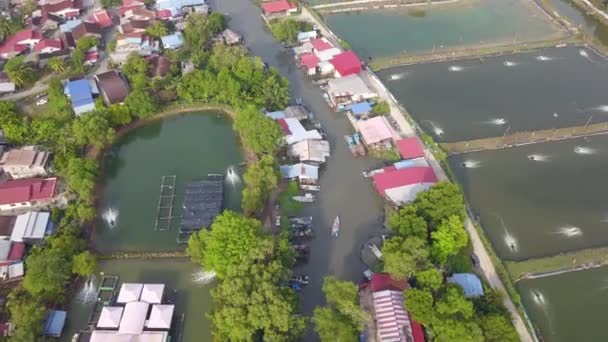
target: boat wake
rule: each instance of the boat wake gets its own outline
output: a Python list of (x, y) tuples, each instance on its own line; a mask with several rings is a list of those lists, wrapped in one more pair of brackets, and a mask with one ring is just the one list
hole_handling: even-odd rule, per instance
[(240, 183), (241, 180), (237, 172), (236, 171), (234, 166), (230, 166), (227, 170), (226, 175), (226, 182), (233, 185), (237, 183)]
[(481, 166), (481, 164), (479, 161), (473, 160), (467, 160), (462, 163), (462, 167), (467, 168), (477, 168)]
[(587, 147), (578, 146), (574, 148), (574, 152), (577, 154), (582, 155), (592, 155), (597, 153), (597, 150), (593, 148)]
[(503, 62), (503, 65), (507, 67), (514, 67), (519, 65), (519, 63), (511, 61), (506, 60), (506, 61)]
[(119, 212), (117, 209), (111, 207), (107, 209), (102, 213), (102, 218), (110, 228), (114, 228), (116, 225), (117, 220)]
[(580, 228), (568, 225), (560, 227), (556, 233), (568, 238), (574, 237), (581, 236), (583, 232)]
[(550, 61), (554, 59), (551, 57), (546, 56), (542, 55), (540, 55), (536, 57), (536, 60), (541, 61)]
[(547, 155), (539, 154), (531, 154), (527, 156), (529, 160), (534, 161), (543, 162), (548, 161), (549, 157)]
[(395, 81), (393, 80), (398, 80), (402, 79), (405, 75), (405, 73), (402, 73), (398, 74), (394, 74), (390, 75), (390, 80)]
[(456, 72), (463, 71), (464, 69), (463, 67), (455, 65), (453, 65), (449, 67), (448, 70), (452, 72)]
[(588, 60), (592, 62), (594, 62), (594, 61), (586, 50), (582, 49), (580, 49), (579, 52), (580, 55)]

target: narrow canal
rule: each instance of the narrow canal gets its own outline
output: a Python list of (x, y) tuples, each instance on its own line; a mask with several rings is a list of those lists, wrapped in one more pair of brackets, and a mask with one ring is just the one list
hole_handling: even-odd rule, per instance
[(429, 52), (434, 49), (480, 45), (495, 45), (526, 41), (535, 41), (559, 37), (563, 34), (550, 21), (531, 1), (513, 0), (461, 0), (454, 3), (430, 6), (421, 6), (407, 9), (403, 8), (328, 14), (325, 19), (330, 28), (341, 38), (347, 41), (359, 55), (366, 59), (391, 56), (407, 53)]
[[(293, 98), (300, 97), (322, 124), (332, 148), (330, 160), (321, 168), (320, 179), (321, 191), (316, 202), (307, 206), (305, 213), (314, 217), (317, 236), (310, 244), (311, 256), (309, 264), (295, 271), (310, 275), (311, 282), (301, 294), (302, 313), (310, 315), (314, 307), (324, 303), (324, 298), (321, 288), (323, 277), (330, 274), (346, 280), (359, 281), (366, 266), (359, 260), (360, 248), (372, 236), (376, 236), (380, 233), (382, 218), (382, 200), (375, 192), (371, 183), (362, 178), (362, 173), (378, 163), (365, 159), (356, 159), (351, 155), (343, 136), (352, 132), (352, 128), (343, 114), (333, 113), (323, 100), (320, 89), (304, 78), (301, 72), (297, 69), (292, 56), (287, 53), (273, 39), (260, 16), (260, 10), (253, 2), (246, 0), (215, 0), (214, 7), (220, 12), (230, 14), (231, 19), (230, 26), (244, 35), (245, 44), (250, 48), (253, 54), (261, 57), (264, 61), (277, 68), (281, 74), (289, 79)], [(337, 239), (330, 237), (330, 227), (336, 215), (339, 215), (342, 225), (340, 235)], [(308, 335), (307, 341), (313, 339)]]
[[(242, 171), (239, 166), (243, 160), (239, 142), (229, 120), (223, 113), (204, 113), (191, 113), (165, 119), (133, 131), (106, 153), (103, 187), (96, 231), (93, 241), (95, 248), (105, 253), (121, 251), (183, 250), (184, 246), (176, 243), (183, 190), (188, 181), (205, 178), (208, 173), (226, 173), (230, 167), (240, 176), (226, 180), (224, 207), (239, 211), (242, 186), (240, 179)], [(185, 318), (181, 341), (211, 341), (210, 323), (204, 315), (213, 308), (210, 293), (213, 284), (212, 277), (186, 258), (154, 260), (108, 260), (101, 263), (101, 271), (107, 275), (118, 275), (121, 282), (155, 282), (166, 283), (168, 290), (175, 291), (176, 315), (184, 314)], [(73, 334), (86, 327), (92, 306), (96, 298), (97, 277), (89, 284), (85, 284), (77, 291), (71, 304), (63, 341), (70, 341)], [(174, 219), (171, 230), (155, 231), (155, 218), (160, 192), (161, 177), (167, 175), (177, 175)]]

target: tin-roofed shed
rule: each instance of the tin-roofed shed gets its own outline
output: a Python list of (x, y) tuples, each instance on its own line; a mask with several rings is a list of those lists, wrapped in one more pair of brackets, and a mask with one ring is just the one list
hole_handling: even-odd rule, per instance
[(56, 310), (49, 310), (46, 317), (44, 325), (44, 335), (49, 336), (56, 337), (60, 337), (64, 327), (66, 319), (67, 313), (66, 311)]
[(463, 290), (466, 298), (469, 298), (484, 295), (483, 287), (481, 282), (477, 275), (470, 273), (456, 273), (448, 278), (448, 282), (456, 284), (460, 286)]

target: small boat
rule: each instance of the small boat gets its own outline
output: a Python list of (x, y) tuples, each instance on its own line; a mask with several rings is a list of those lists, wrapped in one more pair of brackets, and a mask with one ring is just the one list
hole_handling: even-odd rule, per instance
[(309, 193), (304, 194), (306, 195), (300, 196), (293, 196), (292, 199), (296, 201), (306, 203), (310, 203), (314, 202), (315, 198), (315, 196)]
[(340, 220), (338, 216), (337, 215), (332, 225), (332, 236), (337, 237), (338, 237), (340, 226)]
[(313, 219), (312, 216), (308, 216), (306, 217), (290, 217), (289, 220), (292, 223), (299, 224), (308, 225), (312, 224)]
[(320, 191), (320, 186), (316, 185), (300, 184), (300, 189), (310, 191)]

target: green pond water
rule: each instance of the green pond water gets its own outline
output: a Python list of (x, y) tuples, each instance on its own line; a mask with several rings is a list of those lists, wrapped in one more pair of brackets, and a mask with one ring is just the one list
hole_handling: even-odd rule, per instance
[(404, 66), (381, 70), (378, 75), (397, 99), (409, 112), (423, 129), (439, 141), (459, 141), (498, 136), (516, 132), (576, 126), (607, 120), (608, 105), (605, 88), (608, 83), (608, 64), (604, 57), (585, 47), (570, 46), (561, 48), (550, 48), (519, 54)]
[[(189, 181), (205, 178), (208, 173), (227, 173), (227, 168), (232, 168), (238, 177), (226, 181), (224, 208), (239, 210), (242, 186), (240, 181), (241, 171), (239, 167), (243, 160), (237, 138), (231, 127), (231, 122), (223, 115), (216, 113), (192, 113), (163, 120), (138, 129), (130, 133), (106, 154), (104, 188), (99, 209), (99, 218), (93, 242), (97, 249), (106, 253), (120, 251), (180, 250), (185, 247), (176, 243), (183, 189)], [(176, 307), (175, 316), (185, 314), (183, 334), (179, 341), (211, 341), (210, 324), (205, 315), (211, 308), (212, 302), (209, 291), (213, 285), (209, 276), (187, 258), (177, 259), (147, 260), (111, 260), (102, 262), (101, 271), (108, 275), (118, 275), (121, 282), (154, 282), (167, 284), (167, 291), (175, 291)], [(82, 285), (77, 291), (70, 306), (64, 340), (69, 341), (74, 333), (86, 327), (96, 294), (96, 290), (100, 276), (96, 275), (92, 283)], [(156, 210), (160, 192), (160, 183), (162, 175), (177, 175), (177, 189), (175, 201), (175, 220), (170, 231), (154, 231)]]
[(578, 6), (571, 0), (548, 0), (554, 10), (561, 16), (566, 18), (570, 23), (576, 26), (599, 41), (604, 45), (608, 47), (608, 26), (604, 25), (597, 18)]
[(561, 34), (547, 17), (528, 1), (516, 0), (465, 0), (452, 4), (445, 4), (428, 7), (416, 7), (416, 9), (401, 9), (369, 10), (326, 15), (325, 20), (334, 33), (348, 42), (357, 53), (364, 58), (384, 57), (407, 53), (430, 51), (434, 48), (441, 48), (482, 44), (495, 44), (541, 40), (553, 37), (557, 37)]
[(518, 260), (555, 254), (561, 252), (591, 247), (608, 245), (608, 205), (606, 201), (605, 176), (608, 165), (608, 135), (529, 145), (501, 150), (478, 152), (449, 157), (449, 163), (464, 191), (473, 212), (479, 216), (482, 226), (502, 259)]
[(550, 277), (531, 280), (523, 280), (517, 284), (525, 307), (530, 317), (540, 332), (540, 336), (546, 341), (556, 342), (581, 341), (597, 342), (606, 341), (606, 327), (605, 318), (608, 313), (608, 266), (594, 269), (564, 274)]

